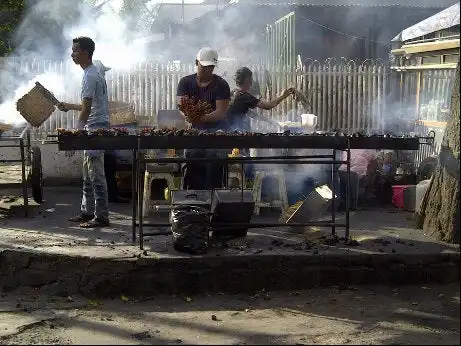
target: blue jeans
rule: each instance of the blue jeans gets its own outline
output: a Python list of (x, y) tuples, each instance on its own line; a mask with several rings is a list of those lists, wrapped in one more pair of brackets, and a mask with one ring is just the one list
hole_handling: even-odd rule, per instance
[(108, 194), (107, 185), (104, 168), (104, 151), (88, 150), (90, 151), (84, 151), (83, 158), (83, 194), (81, 208), (82, 213), (89, 215), (94, 214), (95, 217), (107, 220), (109, 216), (108, 209)]

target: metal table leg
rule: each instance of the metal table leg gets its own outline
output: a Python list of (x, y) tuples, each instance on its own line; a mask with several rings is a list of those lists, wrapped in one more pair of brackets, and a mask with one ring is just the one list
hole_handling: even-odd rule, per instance
[(133, 152), (132, 173), (132, 243), (135, 244), (136, 240), (136, 233), (137, 213), (137, 188), (138, 183), (137, 174), (137, 152), (136, 148)]
[[(332, 210), (332, 235), (335, 235), (336, 211), (336, 198), (335, 200), (336, 194), (336, 164), (332, 163), (332, 176), (331, 174), (332, 181), (332, 202), (331, 206)], [(333, 162), (335, 162), (336, 156), (336, 151), (337, 150), (333, 149)]]
[(348, 140), (347, 144), (348, 146), (346, 151), (347, 155), (347, 161), (346, 165), (347, 169), (346, 193), (346, 207), (345, 205), (346, 211), (345, 220), (346, 225), (345, 230), (345, 240), (348, 241), (349, 239), (350, 216), (350, 204), (349, 206), (350, 200), (350, 141)]
[(241, 191), (241, 203), (243, 203), (244, 199), (244, 190), (245, 186), (244, 169), (244, 163), (242, 162), (240, 166), (241, 172), (241, 185), (240, 183)]
[(23, 205), (25, 209), (25, 215), (27, 218), (28, 214), (28, 207), (29, 203), (28, 198), (28, 188), (27, 183), (28, 185), (26, 174), (26, 166), (25, 168), (26, 163), (25, 150), (24, 141), (21, 137), (20, 142), (20, 147), (21, 167), (22, 180), (23, 200)]
[(29, 129), (26, 133), (26, 150), (27, 148), (26, 155), (27, 153), (26, 158), (27, 165), (32, 165), (32, 161), (31, 154), (32, 150), (31, 145), (31, 140), (30, 131)]
[(144, 240), (143, 219), (143, 182), (141, 176), (141, 171), (139, 168), (140, 166), (144, 166), (144, 162), (140, 161), (143, 160), (139, 154), (138, 156), (138, 162), (137, 169), (136, 173), (138, 182), (138, 204), (139, 226), (139, 233), (140, 249), (143, 250), (144, 246)]

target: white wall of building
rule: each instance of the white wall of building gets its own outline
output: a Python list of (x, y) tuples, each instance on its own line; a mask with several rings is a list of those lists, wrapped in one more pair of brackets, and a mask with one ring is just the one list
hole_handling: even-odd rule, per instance
[[(34, 142), (33, 145), (40, 147), (41, 151), (42, 167), (43, 175), (44, 179), (56, 178), (73, 179), (81, 178), (82, 168), (82, 152), (80, 151), (75, 152), (71, 157), (63, 151), (58, 150), (57, 144), (43, 144), (40, 142)], [(0, 160), (20, 159), (20, 153), (19, 148), (4, 148), (0, 147)]]

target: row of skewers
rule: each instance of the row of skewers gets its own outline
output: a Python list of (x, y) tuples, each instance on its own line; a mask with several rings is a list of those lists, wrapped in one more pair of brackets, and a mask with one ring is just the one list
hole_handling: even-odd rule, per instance
[(351, 134), (347, 134), (339, 131), (333, 132), (327, 132), (319, 131), (311, 133), (296, 133), (288, 130), (280, 133), (262, 133), (239, 131), (226, 132), (222, 131), (211, 132), (190, 128), (192, 129), (160, 128), (144, 128), (136, 133), (131, 133), (127, 128), (116, 128), (112, 129), (100, 129), (92, 131), (82, 130), (76, 130), (58, 129), (58, 134), (62, 136), (94, 136), (111, 137), (135, 135), (148, 136), (237, 136), (309, 136), (319, 136), (361, 138), (411, 138), (415, 135), (374, 134), (370, 135), (362, 132), (358, 132)]
[(88, 130), (78, 129), (78, 130), (58, 128), (57, 131), (59, 135), (64, 136), (101, 136), (105, 137), (122, 136), (126, 136), (130, 135), (129, 129), (123, 128), (104, 129)]
[[(193, 124), (198, 122), (201, 117), (212, 112), (212, 106), (208, 103), (204, 101), (196, 101), (192, 98), (184, 97), (178, 105), (179, 110), (184, 114), (189, 122)], [(127, 128), (99, 129), (93, 131), (83, 130), (70, 130), (59, 128), (61, 129), (57, 129), (59, 135), (86, 136), (126, 136), (130, 134)], [(206, 135), (206, 131), (199, 131), (194, 129), (182, 130), (178, 130), (174, 128), (153, 129), (149, 128), (145, 128), (140, 131), (140, 135)]]

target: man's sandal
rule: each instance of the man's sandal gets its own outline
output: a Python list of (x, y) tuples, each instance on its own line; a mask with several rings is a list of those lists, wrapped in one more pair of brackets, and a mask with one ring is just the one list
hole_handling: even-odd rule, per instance
[(94, 228), (105, 227), (109, 226), (109, 220), (104, 219), (100, 218), (94, 218), (86, 222), (81, 223), (79, 226), (79, 227), (84, 228)]
[(94, 217), (94, 215), (81, 213), (81, 214), (76, 216), (69, 219), (69, 221), (73, 222), (82, 223), (87, 222), (93, 219)]

